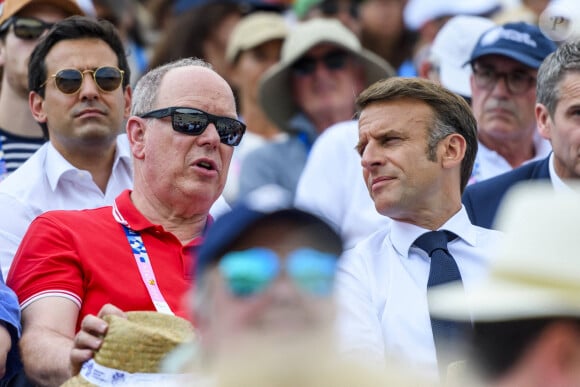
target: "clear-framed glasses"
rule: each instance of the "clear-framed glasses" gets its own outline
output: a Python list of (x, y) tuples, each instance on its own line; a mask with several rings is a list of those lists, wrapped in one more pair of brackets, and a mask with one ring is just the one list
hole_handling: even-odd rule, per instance
[(475, 82), (478, 87), (486, 90), (490, 90), (494, 88), (500, 78), (504, 79), (507, 88), (510, 93), (515, 95), (525, 93), (536, 84), (536, 78), (533, 76), (523, 71), (503, 72), (495, 71), (493, 68), (476, 65), (472, 67)]

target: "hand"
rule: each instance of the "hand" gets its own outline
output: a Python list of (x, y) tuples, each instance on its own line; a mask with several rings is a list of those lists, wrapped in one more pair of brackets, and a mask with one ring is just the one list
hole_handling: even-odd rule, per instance
[(107, 323), (102, 319), (106, 315), (116, 315), (120, 317), (126, 318), (126, 314), (122, 310), (111, 304), (105, 304), (96, 316), (90, 314), (85, 316), (81, 323), (81, 328), (74, 338), (73, 345), (70, 356), (72, 375), (77, 375), (83, 363), (89, 360), (93, 357), (93, 353), (99, 349), (102, 343), (102, 339), (106, 333), (108, 327)]
[(8, 330), (4, 325), (0, 323), (0, 379), (4, 376), (6, 369), (6, 365), (7, 355), (11, 348), (12, 342), (10, 334)]

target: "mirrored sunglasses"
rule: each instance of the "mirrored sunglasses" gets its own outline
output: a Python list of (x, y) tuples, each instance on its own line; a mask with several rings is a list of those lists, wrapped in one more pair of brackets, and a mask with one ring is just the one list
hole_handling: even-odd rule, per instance
[(305, 56), (296, 61), (291, 67), (292, 72), (296, 75), (301, 76), (307, 76), (312, 74), (315, 72), (318, 62), (322, 62), (326, 69), (333, 71), (343, 69), (346, 65), (349, 55), (347, 52), (340, 50), (335, 50), (330, 52), (329, 52), (321, 57)]
[(195, 136), (202, 134), (209, 124), (213, 123), (217, 130), (221, 143), (231, 146), (237, 146), (241, 141), (246, 129), (246, 125), (240, 121), (233, 118), (213, 115), (198, 109), (183, 107), (170, 107), (168, 108), (155, 110), (144, 114), (139, 117), (144, 118), (163, 118), (171, 115), (172, 127), (174, 131), (185, 134)]
[(50, 79), (54, 78), (56, 86), (63, 94), (73, 94), (79, 91), (84, 80), (84, 75), (87, 73), (91, 73), (94, 81), (98, 88), (104, 92), (110, 92), (119, 88), (123, 80), (124, 71), (112, 66), (104, 66), (93, 70), (89, 69), (83, 71), (76, 69), (64, 69), (59, 71), (55, 74), (51, 75), (41, 87), (44, 87)]
[(37, 39), (42, 36), (42, 34), (53, 26), (53, 23), (48, 23), (41, 20), (34, 18), (16, 17), (12, 17), (4, 23), (0, 29), (1, 34), (2, 33), (8, 30), (10, 26), (13, 26), (14, 35), (20, 39), (27, 40), (33, 40)]
[(301, 291), (316, 296), (329, 296), (332, 292), (337, 265), (337, 256), (309, 248), (301, 248), (289, 253), (285, 260), (280, 258), (274, 251), (264, 248), (253, 248), (247, 250), (230, 252), (223, 256), (218, 267), (226, 281), (229, 289), (234, 296), (244, 298), (254, 296), (264, 292), (275, 280), (280, 273), (283, 265), (287, 274)]

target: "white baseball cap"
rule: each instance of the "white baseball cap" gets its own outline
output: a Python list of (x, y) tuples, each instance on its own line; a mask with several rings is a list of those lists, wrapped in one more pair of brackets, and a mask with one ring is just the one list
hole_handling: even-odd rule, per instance
[(476, 16), (469, 16), (461, 15), (454, 17), (447, 22), (437, 34), (430, 49), (430, 60), (438, 64), (441, 84), (448, 89), (462, 96), (467, 97), (471, 97), (470, 76), (472, 72), (471, 67), (465, 64), (470, 58), (470, 56), (480, 36), (487, 30), (496, 25), (489, 19)]

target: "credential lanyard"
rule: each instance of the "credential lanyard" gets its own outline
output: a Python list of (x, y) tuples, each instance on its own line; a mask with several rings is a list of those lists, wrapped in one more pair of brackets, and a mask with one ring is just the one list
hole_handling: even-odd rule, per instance
[(113, 207), (113, 215), (118, 222), (122, 225), (136, 262), (142, 279), (147, 289), (151, 299), (157, 311), (165, 314), (174, 315), (168, 304), (161, 293), (156, 279), (153, 270), (147, 251), (142, 239), (141, 234), (129, 228), (124, 220), (120, 218), (120, 214), (114, 202)]

